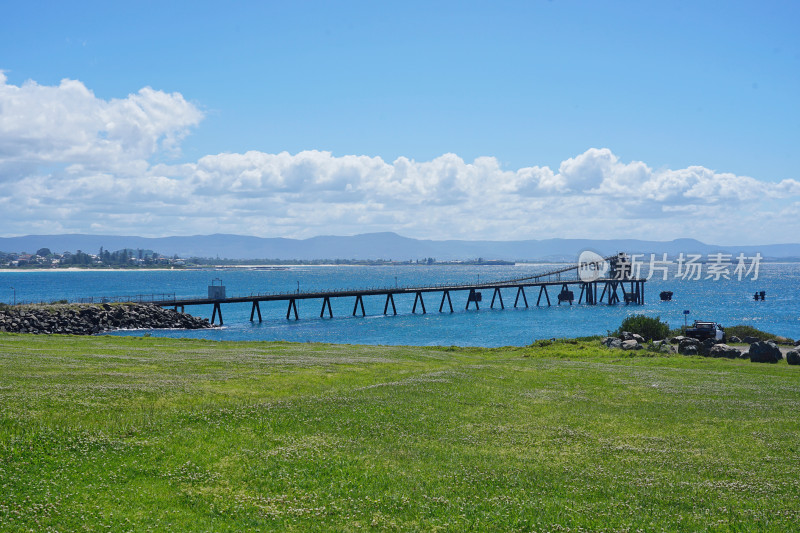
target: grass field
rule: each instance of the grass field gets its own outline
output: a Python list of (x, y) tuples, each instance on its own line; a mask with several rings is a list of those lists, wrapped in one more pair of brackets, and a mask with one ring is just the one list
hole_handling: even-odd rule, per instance
[(590, 531), (800, 531), (800, 366), (751, 364), (747, 361), (676, 356), (656, 357), (605, 350), (596, 340), (526, 348), (486, 349), (342, 346), (312, 344), (242, 343), (119, 337), (54, 337), (0, 334), (0, 531), (260, 531), (265, 530)]

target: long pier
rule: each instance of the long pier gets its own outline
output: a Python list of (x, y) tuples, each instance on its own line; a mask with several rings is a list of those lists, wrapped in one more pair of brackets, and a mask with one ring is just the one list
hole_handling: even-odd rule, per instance
[[(513, 292), (515, 309), (521, 302), (525, 308), (529, 307), (527, 289), (536, 294), (536, 307), (544, 300), (549, 307), (555, 300), (559, 306), (563, 303), (573, 304), (575, 292), (580, 291), (576, 303), (593, 305), (605, 302), (610, 305), (619, 303), (644, 305), (644, 279), (630, 276), (624, 269), (615, 271), (614, 256), (603, 260), (612, 260), (612, 276), (586, 281), (579, 279), (577, 266), (567, 267), (532, 276), (508, 280), (469, 284), (451, 284), (430, 286), (335, 290), (329, 291), (297, 292), (214, 298), (176, 298), (152, 299), (151, 303), (163, 307), (185, 310), (186, 306), (213, 305), (211, 322), (223, 325), (222, 304), (251, 303), (250, 321), (262, 321), (261, 302), (287, 301), (286, 319), (299, 319), (297, 302), (301, 300), (321, 300), (320, 318), (333, 317), (331, 298), (354, 298), (352, 316), (366, 316), (363, 298), (378, 296), (385, 297), (383, 314), (397, 314), (395, 295), (414, 295), (412, 314), (420, 310), (423, 315), (427, 312), (424, 296), (433, 293), (441, 293), (438, 312), (454, 312), (452, 293), (467, 292), (465, 309), (469, 310), (473, 304), (476, 310), (480, 309), (484, 291), (492, 291), (490, 308), (494, 308), (496, 301), (501, 309), (505, 309), (503, 290)], [(556, 290), (553, 300), (548, 289)], [(574, 271), (574, 279), (567, 274)]]

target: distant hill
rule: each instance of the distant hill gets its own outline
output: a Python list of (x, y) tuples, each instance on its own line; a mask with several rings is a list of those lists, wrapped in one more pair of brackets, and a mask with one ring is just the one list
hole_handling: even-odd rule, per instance
[(0, 238), (0, 252), (31, 252), (47, 247), (56, 252), (81, 250), (90, 253), (97, 253), (101, 247), (112, 251), (125, 248), (153, 250), (163, 255), (186, 257), (216, 257), (232, 259), (355, 259), (359, 260), (376, 259), (403, 261), (432, 257), (440, 261), (465, 260), (480, 258), (519, 261), (573, 261), (581, 251), (589, 249), (606, 256), (623, 250), (629, 253), (666, 253), (673, 257), (679, 253), (699, 253), (703, 255), (719, 252), (737, 254), (742, 252), (750, 256), (759, 251), (765, 259), (800, 259), (800, 244), (776, 244), (756, 246), (721, 246), (703, 243), (693, 239), (678, 239), (670, 241), (649, 241), (629, 239), (594, 240), (590, 239), (555, 239), (508, 241), (422, 240), (403, 237), (393, 232), (363, 234), (352, 236), (320, 236), (307, 239), (265, 238), (226, 234), (150, 238), (133, 236), (89, 235), (84, 234), (40, 235)]

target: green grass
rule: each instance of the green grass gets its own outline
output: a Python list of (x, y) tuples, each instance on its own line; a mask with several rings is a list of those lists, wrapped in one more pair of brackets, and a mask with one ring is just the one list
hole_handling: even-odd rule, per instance
[(439, 530), (528, 531), (642, 530), (787, 531), (800, 529), (800, 367), (760, 365), (745, 361), (677, 356), (655, 357), (601, 348), (598, 341), (559, 341), (534, 347), (500, 349), (344, 346), (277, 343), (220, 343), (208, 341), (118, 337), (55, 337), (0, 334), (0, 530), (179, 531)]

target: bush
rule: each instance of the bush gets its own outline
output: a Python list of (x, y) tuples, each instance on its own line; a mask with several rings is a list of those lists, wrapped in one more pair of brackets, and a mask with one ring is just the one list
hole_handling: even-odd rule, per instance
[(640, 335), (647, 341), (659, 340), (667, 338), (670, 332), (669, 326), (660, 320), (660, 317), (649, 317), (642, 315), (632, 315), (625, 318), (620, 327), (614, 334), (619, 335), (624, 331)]
[[(545, 347), (550, 346), (554, 344), (566, 344), (577, 345), (580, 339), (570, 338), (552, 338), (550, 339), (542, 339), (534, 341), (530, 346), (533, 347)], [(592, 337), (592, 339), (598, 339), (601, 337)]]
[(774, 334), (759, 330), (751, 326), (742, 325), (733, 326), (724, 328), (727, 338), (734, 336), (744, 339), (746, 337), (755, 337), (762, 341), (775, 338)]
[(603, 339), (605, 337), (602, 335), (594, 335), (590, 336), (581, 336), (575, 337), (574, 341), (599, 341)]

